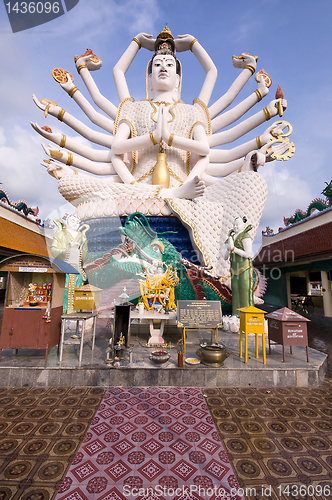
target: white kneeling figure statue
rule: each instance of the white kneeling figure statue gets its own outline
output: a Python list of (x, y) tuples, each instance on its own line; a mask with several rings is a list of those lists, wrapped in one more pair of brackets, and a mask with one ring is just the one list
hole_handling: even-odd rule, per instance
[[(101, 61), (90, 51), (76, 60), (76, 67), (94, 102), (108, 117), (96, 111), (74, 85), (69, 75), (61, 86), (72, 97), (93, 123), (101, 127), (106, 132), (96, 132), (54, 104), (43, 104), (34, 96), (35, 103), (44, 111), (58, 118), (82, 136), (105, 148), (96, 149), (85, 146), (61, 134), (54, 134), (32, 123), (36, 131), (65, 150), (43, 146), (51, 160), (42, 164), (47, 167), (49, 173), (57, 178), (60, 193), (77, 208), (76, 212), (83, 219), (92, 216), (118, 216), (140, 211), (147, 215), (177, 215), (189, 230), (193, 244), (199, 252), (201, 263), (212, 268), (217, 275), (226, 278), (229, 273), (229, 263), (223, 259), (222, 247), (234, 218), (245, 213), (253, 226), (251, 234), (255, 235), (267, 196), (267, 185), (256, 169), (276, 155), (285, 153), (290, 146), (278, 140), (288, 124), (282, 121), (267, 128), (263, 134), (231, 149), (215, 148), (232, 142), (284, 110), (287, 103), (282, 99), (273, 100), (262, 110), (225, 131), (220, 131), (240, 118), (269, 92), (262, 76), (255, 92), (227, 112), (222, 113), (232, 102), (255, 71), (257, 58), (245, 53), (233, 58), (233, 64), (242, 71), (225, 95), (208, 108), (217, 73), (214, 63), (198, 41), (192, 35), (183, 35), (175, 39), (166, 27), (155, 40), (149, 35), (141, 33), (135, 37), (114, 68), (113, 73), (120, 102), (118, 109), (100, 93), (89, 71), (101, 68)], [(207, 73), (199, 96), (190, 105), (181, 102), (181, 66), (175, 52), (192, 51)], [(141, 47), (154, 52), (147, 69), (147, 98), (136, 102), (130, 95), (124, 75)], [(96, 175), (85, 175), (82, 170)]]

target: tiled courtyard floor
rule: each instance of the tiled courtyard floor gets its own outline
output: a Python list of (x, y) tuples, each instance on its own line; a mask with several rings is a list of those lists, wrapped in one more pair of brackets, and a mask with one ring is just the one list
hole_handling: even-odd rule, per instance
[[(206, 498), (217, 500), (230, 500), (230, 494), (204, 496), (195, 491), (191, 494), (167, 495), (151, 494), (131, 496), (124, 493), (133, 487), (166, 486), (168, 494), (176, 487), (189, 487), (219, 485), (228, 489), (242, 487), (247, 498), (323, 499), (332, 498), (332, 402), (331, 365), (329, 362), (326, 380), (317, 388), (206, 388), (202, 390), (179, 388), (109, 388), (0, 388), (0, 500), (53, 500), (92, 500), (137, 499), (152, 500), (173, 498), (177, 500), (195, 500)], [(309, 329), (310, 346), (331, 355), (330, 330), (318, 329), (311, 325)], [(129, 489), (122, 491), (125, 484)]]

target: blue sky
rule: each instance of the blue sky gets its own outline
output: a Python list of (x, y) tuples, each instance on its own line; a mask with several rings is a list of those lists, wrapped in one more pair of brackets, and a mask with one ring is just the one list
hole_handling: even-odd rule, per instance
[[(84, 120), (84, 115), (53, 79), (51, 73), (52, 68), (61, 67), (71, 72), (79, 89), (87, 95), (73, 62), (74, 54), (82, 55), (88, 47), (103, 60), (103, 67), (93, 75), (102, 93), (117, 105), (118, 101), (112, 76), (113, 67), (134, 36), (140, 32), (152, 33), (155, 38), (167, 22), (174, 35), (189, 33), (196, 37), (211, 56), (218, 69), (218, 78), (210, 103), (218, 99), (229, 87), (239, 73), (232, 65), (231, 56), (246, 52), (259, 56), (257, 70), (264, 68), (273, 80), (269, 95), (253, 109), (253, 113), (263, 108), (274, 96), (279, 83), (289, 104), (283, 117), (293, 125), (291, 140), (295, 143), (296, 151), (294, 157), (286, 162), (272, 162), (260, 170), (268, 182), (269, 196), (255, 241), (254, 250), (260, 246), (262, 229), (268, 225), (276, 230), (283, 225), (283, 217), (292, 215), (297, 208), (306, 209), (312, 199), (319, 196), (325, 185), (332, 178), (330, 156), (331, 139), (332, 99), (331, 93), (332, 67), (330, 54), (331, 36), (332, 3), (325, 0), (290, 0), (286, 3), (269, 0), (235, 0), (231, 2), (220, 0), (164, 0), (80, 0), (78, 5), (62, 17), (36, 28), (13, 34), (7, 18), (4, 3), (0, 3), (0, 38), (2, 55), (0, 89), (0, 181), (12, 200), (26, 199), (31, 206), (39, 206), (41, 219), (46, 218), (65, 204), (57, 189), (57, 183), (39, 163), (45, 156), (40, 146), (41, 140), (28, 123), (32, 121), (70, 135), (69, 129), (52, 117), (44, 118), (43, 114), (33, 103), (31, 94), (53, 100), (80, 119)], [(192, 53), (181, 53), (180, 58), (183, 68), (182, 100), (190, 103), (198, 94), (204, 79), (204, 73)], [(145, 68), (150, 54), (141, 49), (127, 75), (128, 87), (135, 99), (145, 98)], [(255, 90), (256, 84), (253, 77), (241, 92), (234, 104), (242, 100)], [(255, 137), (265, 130), (267, 123), (245, 136), (245, 140)]]

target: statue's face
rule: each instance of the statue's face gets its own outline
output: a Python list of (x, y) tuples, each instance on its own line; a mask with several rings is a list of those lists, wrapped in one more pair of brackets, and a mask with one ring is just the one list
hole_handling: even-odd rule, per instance
[(78, 229), (80, 224), (80, 220), (77, 216), (73, 215), (67, 218), (66, 225), (67, 229), (75, 231), (79, 230)]
[(243, 221), (243, 219), (239, 217), (237, 217), (234, 221), (233, 226), (235, 233), (237, 233), (241, 232), (245, 229), (246, 225)]
[(179, 76), (176, 72), (176, 62), (173, 56), (169, 55), (157, 55), (154, 59), (152, 65), (152, 72), (149, 76), (151, 90), (156, 91), (172, 91), (178, 86), (179, 82)]

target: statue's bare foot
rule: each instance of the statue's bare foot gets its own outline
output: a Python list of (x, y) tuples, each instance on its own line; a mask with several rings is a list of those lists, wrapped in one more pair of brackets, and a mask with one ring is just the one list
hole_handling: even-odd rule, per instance
[(195, 176), (194, 179), (187, 181), (181, 186), (174, 188), (170, 188), (164, 189), (160, 192), (160, 196), (166, 198), (183, 198), (192, 199), (203, 196), (206, 188), (205, 182), (197, 177), (199, 176)]

